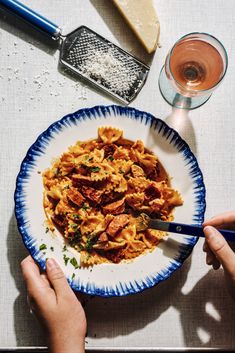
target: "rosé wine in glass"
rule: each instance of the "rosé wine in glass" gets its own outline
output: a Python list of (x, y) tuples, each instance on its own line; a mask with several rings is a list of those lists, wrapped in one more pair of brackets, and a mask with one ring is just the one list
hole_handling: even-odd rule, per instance
[(160, 75), (159, 82), (160, 91), (168, 103), (179, 108), (193, 109), (205, 103), (210, 97), (212, 92), (218, 85), (224, 77), (227, 67), (227, 54), (222, 44), (213, 36), (203, 33), (192, 33), (183, 37), (173, 46), (166, 59), (165, 65), (162, 70)]

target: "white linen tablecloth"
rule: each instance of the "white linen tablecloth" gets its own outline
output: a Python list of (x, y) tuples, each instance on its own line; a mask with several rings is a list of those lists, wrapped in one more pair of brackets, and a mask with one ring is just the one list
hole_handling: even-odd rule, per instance
[[(235, 116), (234, 112), (235, 86), (235, 0), (154, 0), (161, 24), (160, 47), (153, 58), (145, 54), (141, 46), (110, 0), (78, 0), (68, 1), (24, 0), (25, 4), (57, 23), (63, 28), (63, 33), (67, 33), (81, 25), (86, 25), (147, 62), (151, 63), (151, 69), (147, 82), (132, 106), (151, 113), (164, 120), (178, 131), (188, 143), (196, 156), (204, 176), (207, 193), (207, 217), (234, 208), (235, 198), (235, 175), (234, 148)], [(14, 199), (15, 179), (27, 150), (39, 134), (47, 128), (51, 123), (69, 113), (83, 107), (90, 107), (95, 105), (117, 103), (110, 98), (76, 80), (64, 75), (58, 68), (59, 52), (47, 38), (12, 16), (0, 12), (0, 152), (0, 218), (1, 249), (0, 264), (0, 348), (39, 347), (45, 346), (45, 338), (36, 320), (29, 312), (26, 300), (26, 293), (19, 266), (20, 262), (27, 254), (18, 232), (14, 215)], [(151, 289), (139, 294), (127, 297), (109, 299), (84, 297), (88, 321), (87, 349), (97, 348), (103, 349), (146, 348), (190, 348), (188, 347), (235, 349), (235, 305), (229, 297), (224, 286), (221, 270), (214, 272), (205, 263), (205, 256), (202, 250), (203, 241), (199, 241), (193, 251), (192, 255), (170, 279)], [(183, 112), (173, 111), (161, 96), (158, 87), (158, 76), (168, 50), (182, 35), (194, 31), (201, 31), (210, 33), (220, 39), (227, 49), (229, 60), (229, 67), (225, 80), (204, 106), (191, 112), (186, 117)]]

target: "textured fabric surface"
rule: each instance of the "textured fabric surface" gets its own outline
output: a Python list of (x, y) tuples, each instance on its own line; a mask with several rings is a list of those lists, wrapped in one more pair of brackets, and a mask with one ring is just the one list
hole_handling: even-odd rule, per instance
[[(233, 34), (235, 30), (235, 20), (234, 1), (175, 0), (154, 0), (161, 24), (161, 47), (153, 58), (145, 54), (138, 42), (110, 1), (106, 0), (82, 0), (66, 1), (24, 0), (25, 3), (60, 25), (66, 33), (79, 26), (84, 24), (150, 63), (151, 69), (147, 82), (132, 106), (147, 111), (164, 120), (179, 131), (197, 157), (204, 176), (207, 192), (207, 207), (206, 216), (211, 216), (222, 211), (234, 208), (235, 192), (234, 134), (235, 130), (234, 107), (235, 71)], [(19, 267), (20, 262), (27, 254), (18, 232), (14, 215), (14, 199), (15, 179), (27, 150), (39, 134), (53, 122), (66, 114), (83, 107), (88, 107), (98, 104), (110, 104), (115, 101), (65, 74), (58, 67), (59, 52), (54, 43), (10, 15), (0, 12), (0, 190), (1, 194), (0, 213), (1, 254), (0, 259), (0, 347), (32, 347), (45, 346), (45, 338), (36, 320), (29, 312), (26, 301), (26, 294)], [(199, 241), (194, 250), (192, 255), (178, 271), (168, 280), (155, 287), (140, 294), (128, 297), (107, 299), (84, 297), (85, 306), (88, 318), (87, 348), (100, 347), (120, 348), (125, 347), (198, 347), (235, 348), (235, 306), (229, 298), (223, 285), (221, 271), (215, 273), (206, 266), (202, 246), (203, 242)], [(227, 49), (230, 60), (227, 74), (225, 80), (204, 106), (191, 112), (187, 115), (173, 111), (160, 95), (157, 82), (160, 70), (169, 49), (181, 35), (194, 31), (210, 32), (221, 40)]]

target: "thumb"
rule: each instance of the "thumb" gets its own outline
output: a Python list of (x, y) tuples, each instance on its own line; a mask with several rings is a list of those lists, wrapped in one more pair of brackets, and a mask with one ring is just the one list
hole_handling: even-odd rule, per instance
[(21, 263), (21, 268), (24, 280), (25, 280), (27, 286), (27, 290), (28, 290), (31, 296), (38, 292), (41, 289), (48, 288), (49, 286), (42, 278), (40, 274), (40, 271), (38, 267), (31, 256), (27, 256)]
[(46, 265), (46, 271), (48, 279), (55, 291), (57, 296), (60, 296), (66, 294), (71, 291), (71, 290), (68, 283), (62, 270), (58, 264), (54, 259), (51, 258), (47, 260)]
[(218, 230), (211, 226), (207, 226), (204, 228), (204, 232), (207, 243), (209, 247), (214, 254), (221, 263), (224, 269), (225, 270), (230, 274), (234, 276), (235, 270), (235, 254), (227, 242), (222, 235)]

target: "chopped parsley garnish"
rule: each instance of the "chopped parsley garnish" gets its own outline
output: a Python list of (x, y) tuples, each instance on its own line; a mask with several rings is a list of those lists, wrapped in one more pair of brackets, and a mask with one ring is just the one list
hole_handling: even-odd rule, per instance
[(46, 227), (46, 228), (45, 232), (48, 233), (49, 231), (49, 227)]
[(74, 232), (74, 234), (73, 238), (69, 239), (69, 244), (74, 247), (74, 246), (79, 244), (82, 239), (82, 236), (80, 231), (78, 230)]
[(114, 159), (114, 157), (110, 155), (110, 156), (107, 157), (107, 160), (113, 161)]
[(62, 250), (63, 252), (66, 251), (67, 251), (67, 246), (65, 244)]
[(89, 254), (87, 254), (86, 259), (87, 262), (90, 258), (92, 256)]
[(73, 273), (71, 279), (73, 280), (75, 277), (75, 273)]
[(43, 243), (43, 244), (40, 245), (39, 250), (43, 250), (47, 249), (47, 245)]
[(65, 265), (67, 266), (68, 262), (70, 259), (71, 258), (67, 257), (64, 253), (63, 257)]
[(85, 205), (83, 205), (82, 208), (85, 212), (87, 209), (89, 209), (89, 206)]
[(119, 173), (122, 174), (126, 173), (122, 170), (120, 169), (119, 169)]
[(77, 229), (78, 225), (75, 223), (74, 223), (69, 226), (73, 229)]
[(54, 251), (54, 247), (52, 245), (50, 248), (51, 251)]
[(84, 247), (85, 250), (90, 251), (93, 249), (93, 245), (95, 245), (97, 241), (97, 236), (93, 236), (92, 238), (88, 235), (86, 243)]
[(85, 249), (88, 251), (90, 251), (92, 249), (93, 245), (91, 239), (88, 238), (85, 245)]
[(90, 170), (92, 172), (96, 172), (100, 171), (101, 168), (99, 167), (91, 167)]
[(72, 214), (72, 218), (75, 220), (77, 220), (81, 218), (82, 217), (78, 214)]
[(74, 256), (71, 260), (70, 258), (70, 262), (75, 268), (75, 269), (79, 268), (78, 262), (77, 261), (75, 257)]

